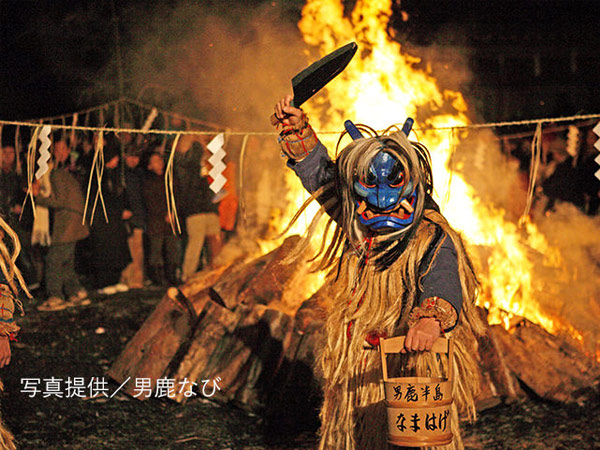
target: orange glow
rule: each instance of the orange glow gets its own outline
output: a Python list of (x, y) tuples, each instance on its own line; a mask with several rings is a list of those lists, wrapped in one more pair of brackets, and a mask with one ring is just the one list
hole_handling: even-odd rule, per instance
[[(449, 185), (449, 157), (467, 131), (452, 133), (451, 127), (463, 127), (470, 123), (466, 103), (461, 93), (441, 89), (433, 75), (415, 66), (421, 59), (402, 52), (400, 44), (391, 40), (386, 31), (391, 11), (391, 0), (358, 0), (349, 18), (345, 16), (341, 0), (307, 0), (299, 26), (306, 44), (317, 48), (322, 56), (352, 41), (358, 42), (359, 51), (347, 68), (318, 95), (303, 106), (316, 130), (343, 130), (343, 120), (348, 119), (382, 130), (393, 124), (402, 125), (407, 116), (415, 118), (418, 140), (424, 143), (431, 152), (436, 190), (434, 197), (442, 207), (445, 216), (454, 228), (462, 232), (472, 255), (480, 267), (479, 274), (482, 286), (478, 303), (489, 310), (489, 323), (503, 323), (508, 329), (512, 316), (522, 316), (552, 332), (564, 331), (580, 341), (582, 336), (568, 324), (541, 311), (535, 297), (536, 289), (541, 289), (532, 278), (533, 262), (528, 254), (532, 249), (544, 256), (543, 265), (560, 268), (562, 263), (561, 253), (550, 245), (533, 223), (525, 222), (521, 228), (505, 219), (503, 210), (482, 202), (460, 173), (452, 174), (451, 195), (439, 191)], [(289, 210), (283, 214), (277, 228), (281, 230), (308, 196), (291, 172), (288, 179), (289, 191)], [(320, 133), (320, 138), (331, 151), (335, 147), (339, 134)], [(314, 208), (298, 221), (295, 232), (303, 234), (314, 212)], [(485, 248), (485, 261), (478, 255), (477, 248)], [(419, 117), (417, 111), (429, 110), (427, 117)], [(314, 292), (318, 286), (313, 284), (308, 291)], [(322, 283), (322, 277), (314, 281)]]

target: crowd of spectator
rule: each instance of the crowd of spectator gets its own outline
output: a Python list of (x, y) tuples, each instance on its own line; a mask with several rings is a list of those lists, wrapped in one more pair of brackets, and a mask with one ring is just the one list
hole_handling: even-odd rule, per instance
[[(534, 201), (536, 209), (542, 213), (547, 213), (553, 210), (558, 202), (567, 202), (572, 204), (585, 214), (592, 216), (598, 215), (600, 203), (600, 179), (595, 175), (600, 169), (600, 165), (595, 160), (600, 153), (593, 145), (600, 139), (594, 132), (591, 127), (579, 127), (577, 135), (577, 140), (569, 143), (566, 130), (544, 132), (541, 138), (541, 161), (535, 182), (537, 187), (535, 192)], [(521, 183), (526, 190), (529, 179), (530, 166), (532, 161), (532, 136), (502, 139), (504, 153), (518, 161), (519, 173)]]
[(165, 142), (143, 140), (124, 133), (104, 138), (102, 167), (93, 166), (97, 135), (72, 144), (65, 139), (55, 139), (51, 147), (52, 158), (49, 171), (30, 186), (35, 203), (27, 193), (27, 170), (17, 168), (14, 145), (2, 146), (0, 180), (0, 213), (17, 233), (22, 243), (22, 251), (17, 263), (31, 288), (45, 294), (45, 301), (37, 307), (43, 310), (56, 310), (89, 303), (88, 293), (92, 290), (104, 296), (152, 285), (163, 287), (184, 282), (202, 267), (211, 264), (222, 246), (223, 237), (234, 231), (238, 203), (231, 180), (222, 192), (215, 194), (209, 187), (207, 154), (203, 140), (196, 136), (184, 136), (177, 145), (174, 161), (174, 198), (183, 233), (173, 233), (174, 218), (168, 211), (164, 176), (166, 163)]
[[(49, 171), (31, 186), (35, 207), (27, 195), (25, 154), (17, 155), (14, 145), (4, 145), (0, 154), (0, 214), (18, 234), (23, 247), (17, 263), (31, 288), (45, 294), (45, 300), (38, 308), (52, 310), (89, 303), (88, 292), (92, 290), (107, 295), (151, 285), (163, 287), (185, 282), (201, 267), (212, 264), (224, 241), (235, 231), (237, 208), (233, 165), (228, 162), (225, 174), (228, 181), (221, 193), (215, 194), (210, 188), (209, 167), (203, 137), (183, 135), (178, 143), (174, 160), (174, 196), (177, 218), (170, 215), (167, 205), (165, 182), (166, 148), (171, 148), (165, 141), (150, 141), (125, 133), (105, 137), (101, 175), (92, 168), (98, 136), (92, 135), (73, 143), (60, 137), (55, 138), (51, 148), (52, 158)], [(534, 199), (535, 209), (543, 213), (551, 211), (558, 202), (569, 202), (590, 216), (598, 215), (600, 203), (600, 179), (595, 176), (600, 166), (595, 160), (600, 153), (594, 146), (598, 138), (590, 127), (580, 127), (577, 146), (569, 148), (566, 132), (556, 131), (544, 132), (541, 139), (542, 154)], [(522, 191), (528, 189), (532, 136), (502, 138), (502, 150), (517, 166)], [(172, 232), (175, 219), (182, 225), (182, 234)]]

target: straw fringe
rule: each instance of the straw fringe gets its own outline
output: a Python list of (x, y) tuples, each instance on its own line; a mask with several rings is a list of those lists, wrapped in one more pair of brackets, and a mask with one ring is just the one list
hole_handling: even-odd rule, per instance
[[(388, 270), (378, 271), (373, 260), (359, 270), (361, 262), (356, 252), (346, 252), (341, 257), (339, 272), (330, 270), (328, 282), (336, 284), (336, 296), (333, 300), (326, 324), (327, 340), (320, 354), (320, 364), (324, 379), (324, 402), (321, 412), (320, 450), (387, 449), (386, 411), (383, 402), (379, 352), (364, 349), (366, 335), (373, 331), (385, 331), (389, 336), (406, 334), (408, 313), (413, 308), (418, 294), (419, 264), (435, 236), (435, 228), (440, 227), (454, 242), (457, 253), (464, 300), (459, 322), (452, 334), (455, 339), (454, 389), (453, 426), (454, 440), (452, 445), (433, 447), (446, 450), (459, 450), (463, 448), (459, 427), (458, 412), (472, 419), (476, 418), (474, 401), (478, 391), (477, 365), (472, 355), (476, 353), (477, 343), (475, 336), (483, 333), (484, 326), (476, 312), (474, 304), (478, 284), (460, 237), (449, 226), (443, 217), (437, 212), (426, 210), (425, 216), (428, 220), (421, 222), (407, 249)], [(428, 376), (441, 376), (447, 369), (445, 359), (426, 354), (401, 356), (395, 359), (395, 370), (401, 370), (405, 375)], [(351, 339), (346, 335), (349, 321), (353, 321)]]
[(14, 441), (14, 437), (12, 433), (8, 429), (5, 425), (3, 420), (0, 419), (0, 450), (17, 450)]
[(174, 159), (178, 142), (182, 134), (178, 134), (175, 138), (173, 142), (165, 173), (165, 189), (169, 219), (173, 234), (181, 234), (181, 228), (176, 207), (174, 189)]
[(104, 168), (104, 154), (103, 150), (104, 144), (102, 131), (100, 132), (97, 141), (89, 179), (88, 180), (88, 184), (86, 198), (82, 220), (82, 225), (84, 225), (88, 207), (93, 175), (95, 172), (97, 181), (97, 189), (91, 214), (90, 221), (90, 225), (93, 224), (97, 203), (99, 198), (102, 206), (106, 222), (108, 223), (108, 217), (102, 193), (102, 180)]
[(540, 164), (541, 154), (542, 124), (541, 122), (537, 124), (535, 133), (531, 145), (531, 151), (532, 155), (531, 158), (529, 178), (527, 198), (526, 206), (518, 222), (520, 226), (526, 221), (531, 209), (535, 195), (535, 187), (538, 176), (538, 172)]
[(0, 216), (0, 229), (11, 242), (12, 252), (10, 251), (8, 246), (5, 244), (4, 239), (0, 240), (0, 268), (7, 282), (15, 297), (13, 301), (23, 315), (24, 313), (22, 302), (18, 299), (19, 291), (19, 287), (30, 299), (32, 297), (28, 290), (22, 274), (16, 265), (16, 261), (21, 249), (21, 245), (17, 235), (3, 218)]

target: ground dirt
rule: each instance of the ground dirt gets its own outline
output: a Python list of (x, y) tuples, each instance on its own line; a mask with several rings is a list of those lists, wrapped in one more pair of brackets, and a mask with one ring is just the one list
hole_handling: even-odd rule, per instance
[[(18, 342), (13, 344), (13, 358), (9, 367), (0, 371), (5, 387), (2, 397), (2, 415), (15, 436), (20, 450), (81, 450), (85, 449), (146, 450), (268, 450), (313, 449), (317, 440), (315, 429), (275, 429), (258, 416), (231, 405), (222, 405), (200, 396), (182, 405), (166, 399), (151, 398), (142, 402), (115, 391), (120, 387), (104, 374), (164, 294), (159, 290), (139, 290), (110, 296), (95, 296), (91, 305), (54, 312), (37, 312), (35, 301), (25, 302), (27, 315), (19, 319), (22, 330)], [(593, 388), (586, 405), (553, 404), (533, 399), (495, 407), (481, 413), (478, 422), (464, 427), (466, 449), (600, 449), (600, 396)], [(67, 389), (66, 379), (81, 378), (86, 386), (96, 380), (92, 393), (104, 391), (111, 397), (81, 398), (90, 392)]]

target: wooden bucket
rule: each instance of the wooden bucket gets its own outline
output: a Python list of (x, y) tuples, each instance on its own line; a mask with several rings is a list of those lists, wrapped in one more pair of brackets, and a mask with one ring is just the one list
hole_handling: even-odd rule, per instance
[(404, 346), (405, 336), (386, 339), (380, 339), (380, 349), (382, 361), (383, 380), (388, 423), (388, 442), (396, 446), (415, 447), (435, 446), (446, 445), (452, 442), (451, 421), (452, 385), (453, 343), (451, 339), (440, 338), (435, 341), (431, 351), (437, 353), (448, 353), (448, 378), (408, 377), (388, 378), (387, 361), (386, 355), (390, 353), (398, 353)]

